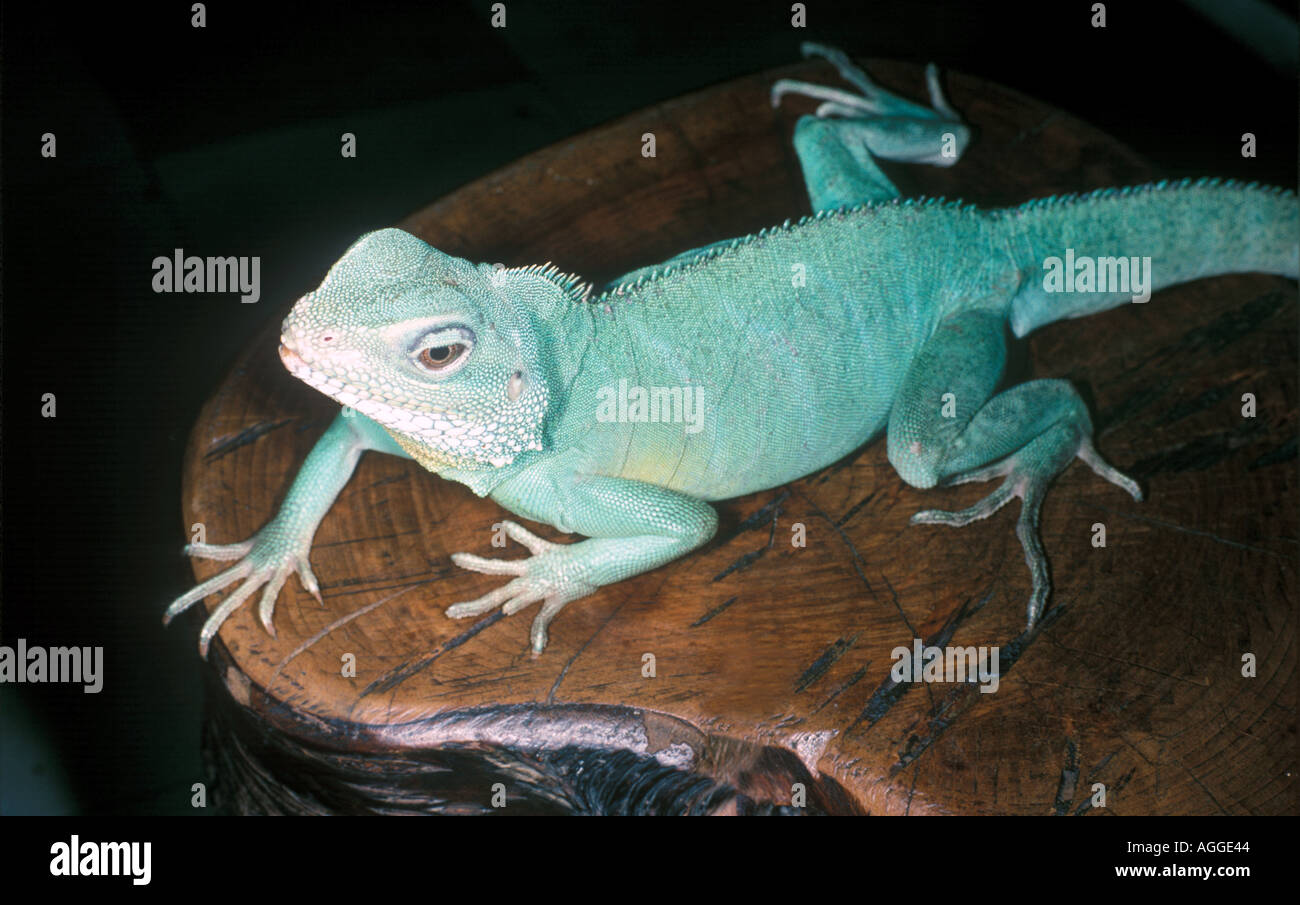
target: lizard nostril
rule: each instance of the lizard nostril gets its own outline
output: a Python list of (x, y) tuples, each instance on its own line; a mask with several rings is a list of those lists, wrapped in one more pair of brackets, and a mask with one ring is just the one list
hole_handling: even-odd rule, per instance
[(326, 333), (321, 336), (320, 341), (323, 343), (330, 343), (334, 341), (335, 335), (331, 333)]

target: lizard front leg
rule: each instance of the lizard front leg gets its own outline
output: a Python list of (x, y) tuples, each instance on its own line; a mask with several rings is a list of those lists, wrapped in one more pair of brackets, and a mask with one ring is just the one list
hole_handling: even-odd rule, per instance
[(505, 533), (531, 550), (532, 556), (522, 560), (490, 559), (467, 553), (455, 553), (451, 560), (461, 567), (488, 574), (517, 576), (507, 584), (475, 600), (452, 605), (445, 613), (454, 619), (480, 615), (500, 607), (508, 615), (540, 601), (542, 605), (529, 634), (534, 655), (545, 649), (548, 625), (566, 604), (605, 586), (661, 566), (706, 543), (716, 531), (717, 517), (712, 507), (701, 500), (648, 483), (620, 478), (568, 474), (542, 479), (526, 473), (494, 491), (491, 497), (512, 511), (524, 513), (590, 538), (574, 544), (556, 544), (543, 540), (516, 523), (504, 522)]
[(203, 582), (171, 603), (164, 616), (164, 624), (207, 596), (243, 581), (205, 621), (198, 640), (199, 655), (206, 657), (210, 643), (228, 617), (261, 587), (265, 585), (259, 606), (259, 617), (268, 634), (275, 635), (272, 620), (277, 594), (295, 571), (304, 588), (320, 600), (319, 586), (310, 566), (309, 555), (316, 528), (351, 476), (363, 451), (370, 449), (410, 458), (382, 427), (367, 417), (354, 412), (337, 416), (308, 455), (278, 513), (251, 538), (239, 543), (226, 545), (190, 544), (183, 550), (188, 555), (217, 560), (238, 560), (234, 566)]

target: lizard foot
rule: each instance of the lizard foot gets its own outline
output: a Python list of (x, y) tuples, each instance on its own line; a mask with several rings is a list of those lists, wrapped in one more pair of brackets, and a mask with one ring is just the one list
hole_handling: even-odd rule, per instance
[(1072, 447), (1063, 443), (1060, 431), (1049, 431), (1014, 455), (987, 467), (964, 474), (946, 483), (955, 484), (989, 480), (1005, 475), (1003, 485), (973, 505), (960, 511), (926, 510), (915, 513), (910, 520), (912, 524), (939, 524), (958, 528), (992, 515), (1013, 498), (1019, 497), (1023, 502), (1016, 530), (1032, 577), (1032, 590), (1027, 609), (1027, 628), (1031, 630), (1040, 618), (1051, 590), (1051, 582), (1039, 528), (1042, 501), (1052, 480), (1076, 455), (1101, 477), (1123, 489), (1140, 502), (1143, 495), (1136, 481), (1109, 465), (1100, 455), (1087, 437), (1076, 440), (1073, 446), (1074, 452), (1062, 457), (1060, 451), (1067, 451)]
[(798, 80), (780, 79), (771, 87), (771, 102), (773, 107), (779, 106), (781, 98), (786, 94), (802, 95), (823, 101), (816, 111), (817, 117), (885, 117), (946, 122), (963, 128), (960, 116), (945, 99), (935, 64), (927, 64), (926, 79), (932, 108), (928, 108), (902, 98), (880, 87), (841, 50), (805, 41), (800, 48), (804, 57), (823, 57), (836, 68), (842, 78), (856, 88), (859, 94), (844, 90)]
[(163, 620), (165, 626), (177, 615), (211, 594), (217, 593), (238, 581), (243, 581), (207, 619), (200, 632), (198, 646), (200, 655), (206, 658), (210, 643), (228, 617), (261, 586), (266, 585), (259, 606), (259, 617), (268, 634), (275, 636), (272, 619), (276, 598), (290, 574), (296, 571), (304, 587), (323, 605), (318, 584), (309, 564), (308, 549), (287, 549), (274, 520), (251, 538), (241, 543), (226, 545), (191, 544), (184, 547), (183, 554), (221, 561), (239, 560), (234, 566), (208, 579), (174, 601), (165, 612)]
[(474, 600), (452, 604), (445, 612), (450, 618), (463, 618), (485, 614), (499, 607), (505, 615), (510, 615), (538, 602), (543, 603), (530, 631), (531, 646), (534, 656), (540, 654), (547, 644), (549, 624), (566, 604), (590, 593), (598, 587), (566, 573), (571, 571), (570, 545), (556, 544), (542, 539), (515, 522), (503, 521), (502, 525), (507, 535), (528, 548), (533, 555), (523, 560), (491, 559), (467, 553), (453, 553), (451, 560), (460, 567), (485, 574), (518, 576), (507, 584)]

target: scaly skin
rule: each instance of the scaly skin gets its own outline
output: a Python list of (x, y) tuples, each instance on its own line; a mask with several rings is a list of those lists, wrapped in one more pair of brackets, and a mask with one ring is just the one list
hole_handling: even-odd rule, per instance
[[(243, 545), (189, 547), (191, 554), (239, 562), (174, 602), (166, 618), (236, 581), (243, 582), (210, 617), (199, 639), (202, 653), (229, 613), (265, 585), (258, 612), (269, 632), (277, 593), (292, 571), (316, 594), (307, 558), (316, 528), (366, 448), (405, 456), (526, 518), (589, 538), (571, 545), (552, 544), (510, 521), (505, 531), (532, 553), (519, 561), (453, 554), (460, 567), (511, 578), (496, 591), (446, 610), (454, 618), (542, 603), (530, 636), (534, 653), (546, 645), (548, 625), (563, 606), (604, 586), (668, 563), (709, 541), (717, 525), (710, 502), (780, 485), (822, 468), (887, 430), (889, 459), (903, 480), (918, 488), (1003, 477), (1001, 488), (964, 512), (922, 511), (913, 521), (961, 526), (1022, 498), (1018, 529), (1033, 581), (1027, 623), (1038, 620), (1051, 588), (1037, 523), (1046, 486), (1076, 457), (1139, 500), (1138, 485), (1105, 463), (1093, 447), (1088, 409), (1067, 381), (1037, 379), (994, 394), (1005, 360), (1005, 326), (1021, 336), (1049, 322), (1127, 303), (1131, 292), (1044, 292), (1043, 261), (1071, 247), (1078, 256), (1151, 256), (1154, 289), (1221, 272), (1254, 271), (1298, 275), (1297, 202), (1294, 193), (1213, 181), (1114, 190), (990, 211), (933, 201), (903, 202), (872, 157), (950, 166), (970, 139), (928, 70), (932, 110), (881, 90), (837, 51), (805, 44), (805, 53), (825, 56), (860, 93), (782, 80), (773, 87), (773, 101), (792, 91), (823, 98), (818, 115), (800, 118), (794, 140), (817, 216), (683, 254), (662, 265), (635, 271), (599, 293), (548, 266), (498, 270), (445, 255), (398, 229), (379, 230), (360, 239), (284, 320), (281, 355), (289, 371), (356, 412), (345, 409), (311, 453), (277, 517)], [(689, 389), (704, 404), (699, 420), (611, 421), (610, 397), (623, 380), (628, 387)]]

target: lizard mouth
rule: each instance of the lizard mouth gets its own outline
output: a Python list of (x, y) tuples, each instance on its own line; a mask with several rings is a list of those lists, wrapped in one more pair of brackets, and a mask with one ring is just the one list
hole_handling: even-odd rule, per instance
[(279, 355), (282, 363), (288, 371), (300, 380), (328, 396), (337, 400), (346, 405), (351, 405), (369, 396), (359, 393), (350, 395), (345, 399), (339, 398), (346, 386), (342, 380), (332, 378), (312, 366), (286, 344), (282, 341), (279, 347)]
[(294, 352), (282, 342), (279, 347), (279, 355), (282, 362), (289, 371), (294, 372), (298, 369), (307, 367), (306, 363)]
[(390, 414), (391, 407), (384, 400), (374, 398), (371, 394), (311, 365), (291, 348), (282, 338), (278, 351), (282, 363), (291, 374), (308, 385), (343, 405), (352, 407), (383, 422), (394, 422), (402, 420), (399, 414)]
[[(305, 383), (332, 398), (336, 398), (344, 388), (343, 381), (330, 379), (326, 374), (314, 368), (282, 341), (279, 347), (279, 355), (282, 363), (290, 373)], [(348, 399), (344, 404), (353, 404), (359, 397)]]

